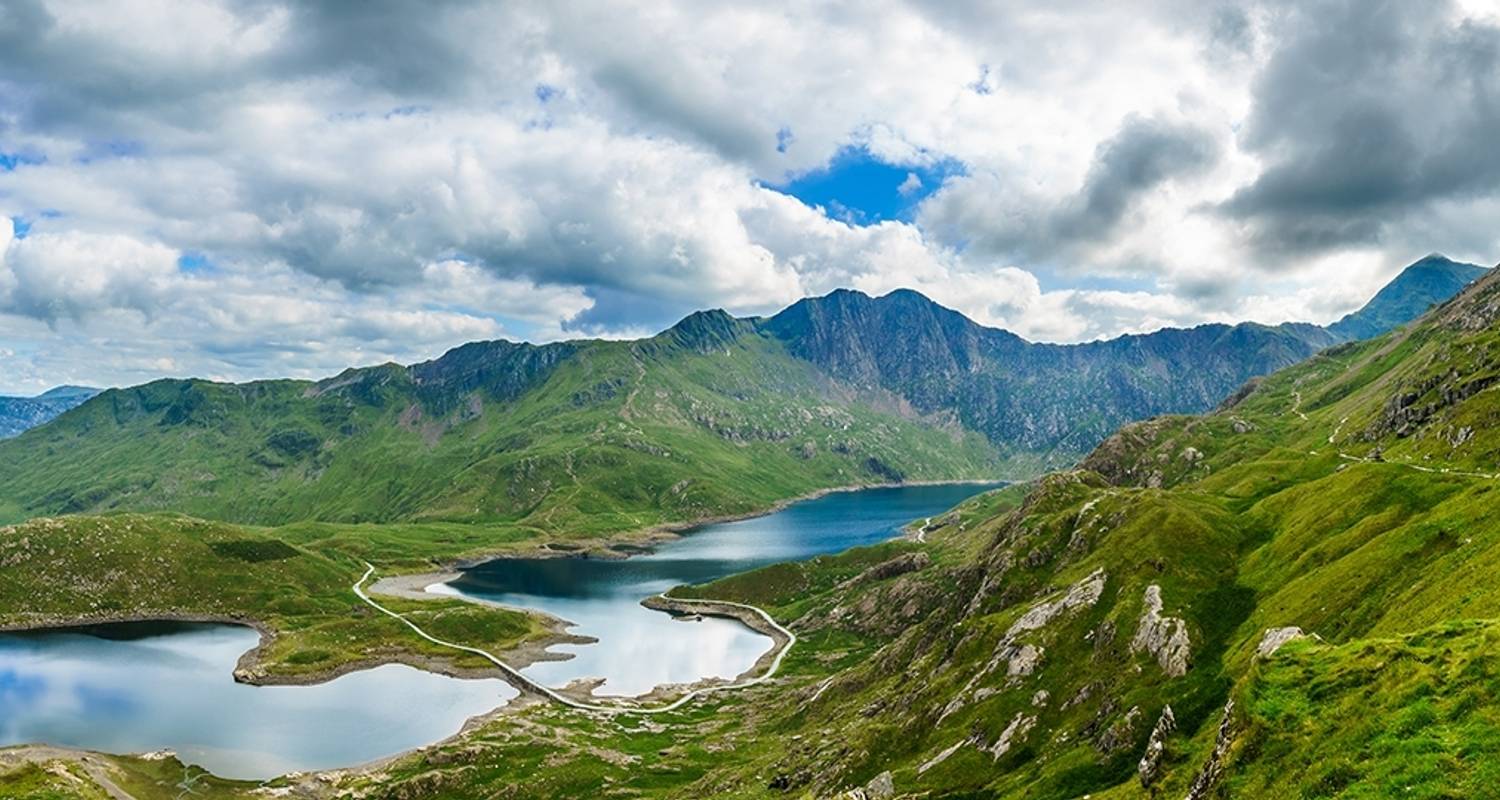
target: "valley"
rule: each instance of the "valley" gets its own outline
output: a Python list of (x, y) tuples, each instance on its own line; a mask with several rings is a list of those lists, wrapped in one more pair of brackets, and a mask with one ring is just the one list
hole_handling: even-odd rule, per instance
[[(1144, 413), (1092, 447), (1076, 465), (1008, 486), (872, 490), (929, 493), (935, 499), (877, 515), (860, 539), (795, 535), (779, 548), (774, 521), (810, 508), (835, 508), (809, 530), (836, 528), (875, 506), (837, 506), (860, 493), (785, 507), (777, 516), (715, 526), (673, 541), (672, 534), (708, 519), (741, 517), (835, 486), (1032, 475), (1064, 451), (974, 416), (965, 399), (1002, 385), (957, 378), (979, 361), (912, 376), (890, 370), (943, 360), (935, 352), (993, 354), (992, 336), (901, 297), (887, 301), (846, 295), (766, 322), (700, 314), (645, 342), (580, 346), (471, 346), (424, 366), (353, 371), (320, 383), (271, 382), (236, 387), (193, 382), (112, 391), (6, 444), (1, 492), (12, 519), (0, 535), (0, 623), (15, 629), (128, 619), (187, 619), (261, 625), (263, 643), (235, 677), (258, 684), (314, 682), (389, 661), (469, 678), (496, 674), (492, 661), (412, 634), (412, 629), (362, 602), (350, 589), (372, 566), (383, 578), (465, 566), (451, 586), (464, 596), (375, 598), (438, 639), (496, 654), (551, 686), (650, 658), (681, 664), (703, 641), (690, 637), (660, 652), (527, 664), (547, 648), (586, 652), (572, 635), (650, 637), (624, 625), (623, 604), (570, 632), (525, 609), (568, 616), (581, 572), (599, 573), (600, 595), (630, 606), (657, 625), (732, 630), (698, 675), (731, 679), (762, 651), (725, 644), (749, 636), (726, 620), (676, 621), (635, 607), (639, 593), (754, 606), (796, 636), (771, 678), (729, 692), (702, 693), (664, 713), (581, 710), (523, 694), (461, 735), (361, 768), (276, 777), (257, 783), (194, 778), (204, 796), (255, 797), (271, 791), (312, 797), (1282, 797), (1289, 786), (1309, 796), (1473, 796), (1492, 776), (1499, 722), (1486, 702), (1499, 598), (1484, 580), (1500, 542), (1490, 521), (1499, 469), (1500, 282), (1493, 274), (1426, 314), (1416, 323), (1301, 360), (1200, 402), (1185, 383), (1173, 385), (1202, 415)], [(130, 797), (170, 797), (193, 770), (175, 758), (0, 749), (0, 790), (104, 792), (99, 773)], [(936, 314), (943, 336), (900, 335), (925, 355), (865, 346), (866, 319)], [(594, 692), (636, 694), (677, 674), (610, 675)], [(1381, 707), (1398, 719), (1397, 732), (1361, 723), (1362, 708)], [(1204, 360), (1201, 346), (1171, 357)]]

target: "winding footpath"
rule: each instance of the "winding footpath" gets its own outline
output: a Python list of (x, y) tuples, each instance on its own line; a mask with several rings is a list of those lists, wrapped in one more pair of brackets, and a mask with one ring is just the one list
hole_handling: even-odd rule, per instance
[(520, 670), (506, 663), (496, 656), (484, 650), (445, 640), (431, 635), (401, 614), (393, 611), (375, 601), (364, 590), (364, 585), (375, 572), (373, 565), (366, 561), (367, 570), (352, 587), (354, 593), (365, 603), (382, 613), (401, 622), (422, 638), (437, 645), (481, 656), (495, 665), (507, 675), (515, 686), (545, 697), (563, 706), (580, 711), (610, 714), (659, 714), (675, 711), (700, 696), (712, 692), (746, 688), (768, 681), (778, 670), (786, 654), (797, 641), (795, 634), (778, 623), (763, 610), (752, 605), (715, 600), (714, 604), (731, 606), (748, 610), (760, 616), (771, 627), (787, 638), (767, 668), (761, 675), (735, 683), (702, 687), (690, 691), (676, 700), (661, 706), (651, 707), (591, 704), (572, 699), (522, 674)]

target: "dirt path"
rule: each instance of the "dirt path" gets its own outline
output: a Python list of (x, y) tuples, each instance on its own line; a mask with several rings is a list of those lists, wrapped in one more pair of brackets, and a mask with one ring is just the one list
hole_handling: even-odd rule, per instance
[(1434, 468), (1403, 461), (1393, 461), (1355, 456), (1341, 451), (1338, 456), (1347, 461), (1359, 463), (1384, 464), (1406, 468), (1428, 473), (1494, 480), (1500, 478), (1500, 474), (1456, 470), (1448, 468)]
[(1305, 413), (1300, 410), (1303, 400), (1300, 391), (1294, 391), (1292, 392), (1295, 401), (1291, 411), (1303, 421), (1307, 421), (1309, 419)]
[[(429, 634), (402, 615), (379, 604), (364, 591), (364, 584), (376, 570), (367, 562), (367, 570), (352, 587), (355, 594), (364, 602), (380, 612), (399, 621), (425, 640), (446, 647), (481, 656), (502, 670), (517, 688), (539, 695), (572, 709), (594, 713), (617, 714), (659, 714), (673, 711), (702, 695), (712, 692), (745, 688), (765, 682), (775, 675), (787, 653), (796, 641), (796, 636), (758, 607), (725, 601), (712, 601), (712, 605), (729, 606), (754, 613), (764, 620), (765, 624), (786, 638), (778, 641), (779, 649), (764, 672), (756, 677), (730, 684), (702, 687), (690, 691), (677, 700), (661, 706), (645, 707), (626, 705), (604, 705), (581, 702), (568, 697), (523, 675), (519, 670), (487, 651), (438, 638)], [(679, 604), (693, 601), (673, 601)]]

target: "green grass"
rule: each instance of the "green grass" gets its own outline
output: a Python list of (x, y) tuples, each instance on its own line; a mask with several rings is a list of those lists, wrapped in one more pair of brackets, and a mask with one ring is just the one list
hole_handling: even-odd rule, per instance
[[(1340, 347), (1266, 379), (1234, 405), (1200, 417), (1162, 417), (1123, 429), (1076, 470), (979, 496), (930, 522), (923, 542), (905, 540), (758, 570), (672, 593), (756, 603), (799, 635), (775, 682), (700, 700), (662, 718), (593, 718), (545, 704), (516, 710), (440, 747), (401, 758), (379, 771), (337, 775), (327, 794), (378, 797), (833, 797), (889, 771), (901, 796), (1040, 798), (1182, 796), (1214, 746), (1223, 707), (1233, 697), (1226, 777), (1215, 797), (1475, 797), (1493, 795), (1500, 731), (1494, 699), (1500, 692), (1500, 481), (1452, 472), (1500, 472), (1500, 390), (1472, 386), (1500, 373), (1500, 334), (1494, 321), (1481, 327), (1428, 322), (1364, 344)], [(533, 397), (571, 398), (565, 403), (523, 400), (501, 413), (530, 421), (523, 450), (495, 448), (500, 423), (471, 420), (444, 433), (428, 458), (450, 458), (473, 442), (483, 467), (449, 473), (440, 496), (411, 489), (431, 476), (388, 475), (382, 509), (442, 496), (453, 514), (380, 525), (350, 518), (259, 529), (167, 517), (105, 517), (44, 524), (10, 583), (0, 582), (0, 599), (14, 610), (56, 583), (59, 611), (99, 599), (94, 551), (136, 576), (152, 557), (194, 568), (161, 570), (175, 582), (110, 588), (106, 602), (176, 602), (239, 578), (223, 606), (271, 608), (296, 646), (275, 656), (287, 671), (397, 641), (351, 606), (345, 588), (365, 557), (394, 569), (419, 569), (433, 560), (567, 540), (762, 503), (814, 482), (843, 480), (866, 459), (958, 469), (966, 449), (931, 458), (935, 429), (906, 427), (835, 404), (830, 428), (804, 403), (776, 404), (810, 386), (772, 361), (697, 353), (638, 374), (622, 350), (603, 349), (556, 372)], [(1190, 640), (1190, 669), (1176, 677), (1134, 645), (1150, 585)], [(454, 639), (511, 641), (527, 633), (522, 621), (452, 605), (401, 604)], [(1159, 786), (1148, 794), (1134, 772), (1152, 726), (1168, 704), (1176, 713)], [(1253, 655), (1265, 629), (1294, 624), (1313, 634), (1266, 660)], [(1098, 598), (1030, 624), (1098, 571), (1106, 576)], [(1009, 646), (1035, 648), (1034, 670), (1012, 673)], [(992, 750), (1018, 719), (1031, 722), (1002, 755)], [(691, 483), (674, 464), (678, 455), (703, 462)], [(483, 516), (497, 498), (527, 498), (504, 514)], [(819, 429), (810, 459), (794, 444)], [(304, 439), (287, 436), (279, 450), (300, 454)]]
[(357, 372), (320, 384), (284, 380), (232, 386), (201, 381), (164, 381), (106, 394), (51, 424), (0, 444), (0, 522), (34, 515), (115, 510), (166, 511), (244, 524), (469, 522), (502, 544), (516, 537), (583, 539), (721, 515), (748, 513), (816, 489), (893, 480), (991, 477), (999, 467), (998, 452), (981, 437), (944, 423), (877, 410), (871, 399), (834, 384), (772, 340), (746, 334), (709, 353), (673, 345), (664, 336), (638, 343), (587, 342), (516, 394), (508, 384), (453, 384), (442, 395), (395, 366)]
[[(35, 626), (86, 621), (194, 617), (261, 623), (274, 634), (258, 665), (272, 681), (324, 673), (358, 663), (395, 658), (435, 657), (460, 667), (488, 669), (486, 660), (426, 644), (398, 623), (361, 603), (350, 588), (365, 570), (363, 564), (340, 553), (295, 546), (278, 537), (278, 532), (166, 515), (121, 515), (43, 519), (0, 530), (0, 624)], [(409, 602), (392, 600), (390, 604), (431, 630), (501, 652), (545, 633), (540, 622), (529, 615), (452, 600)]]

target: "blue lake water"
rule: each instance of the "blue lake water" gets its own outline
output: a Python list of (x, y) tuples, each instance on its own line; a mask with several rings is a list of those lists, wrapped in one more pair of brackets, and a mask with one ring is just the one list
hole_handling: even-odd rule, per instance
[(599, 639), (595, 644), (555, 646), (554, 651), (575, 656), (567, 661), (540, 662), (523, 670), (530, 677), (554, 688), (581, 678), (604, 678), (595, 694), (635, 696), (666, 684), (693, 682), (708, 677), (732, 678), (748, 670), (771, 645), (771, 640), (731, 620), (710, 618), (688, 623), (638, 605), (641, 599), (684, 583), (699, 583), (777, 562), (798, 560), (888, 540), (913, 520), (942, 513), (963, 500), (996, 485), (946, 484), (840, 492), (795, 504), (764, 517), (702, 526), (648, 554), (621, 560), (578, 558), (500, 559), (469, 568), (458, 580), (428, 590), (458, 593), (476, 599), (543, 611), (573, 623), (571, 631)]
[(138, 753), (171, 748), (186, 762), (228, 778), (263, 779), (290, 772), (352, 766), (434, 742), (458, 732), (467, 719), (501, 706), (518, 692), (501, 680), (459, 680), (396, 664), (353, 673), (319, 685), (258, 687), (235, 683), (231, 675), (239, 657), (258, 643), (258, 633), (241, 626), (155, 623), (103, 626), (94, 634), (71, 631), (0, 634), (0, 744), (41, 743), (119, 753)]
[[(48, 632), (0, 633), (0, 745), (41, 743), (118, 753), (171, 749), (186, 762), (229, 778), (262, 779), (290, 772), (353, 766), (437, 741), (458, 732), (466, 720), (502, 705), (518, 693), (501, 680), (459, 680), (400, 665), (381, 666), (310, 686), (256, 687), (235, 683), (232, 674), (239, 656), (257, 645), (258, 633), (240, 626), (174, 623), (137, 623)], [(701, 582), (780, 561), (797, 560), (889, 539), (908, 521), (937, 514), (989, 486), (945, 485), (836, 493), (759, 518), (704, 526), (647, 554), (623, 560), (569, 558), (501, 560), (478, 566), (443, 590), (485, 600), (538, 609), (571, 621), (576, 632), (599, 638), (597, 644), (560, 646), (573, 659), (532, 665), (526, 673), (553, 687), (584, 677), (604, 678), (600, 694), (638, 695), (660, 685), (741, 675), (770, 647), (770, 640), (734, 621), (711, 618), (686, 623), (638, 605), (641, 599), (679, 584)]]

